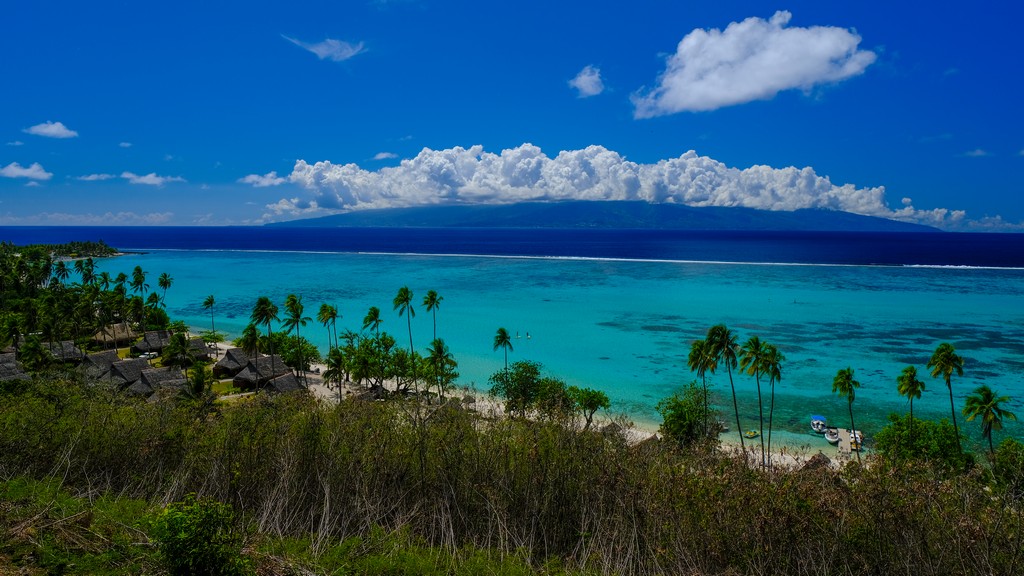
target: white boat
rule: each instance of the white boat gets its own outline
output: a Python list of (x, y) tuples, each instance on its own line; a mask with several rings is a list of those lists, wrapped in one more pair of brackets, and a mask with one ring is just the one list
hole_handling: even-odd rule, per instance
[(827, 427), (824, 433), (825, 439), (831, 444), (838, 444), (840, 439), (839, 429), (835, 427)]
[(824, 434), (827, 427), (827, 421), (825, 417), (817, 415), (812, 415), (810, 424), (813, 433), (820, 434)]

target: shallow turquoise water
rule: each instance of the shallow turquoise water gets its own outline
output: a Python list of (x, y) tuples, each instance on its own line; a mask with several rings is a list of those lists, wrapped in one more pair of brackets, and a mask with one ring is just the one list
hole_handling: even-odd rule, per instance
[[(141, 265), (148, 273), (151, 287), (163, 271), (175, 278), (166, 299), (169, 315), (198, 328), (209, 328), (210, 318), (200, 305), (208, 294), (216, 296), (216, 328), (236, 337), (246, 323), (257, 296), (267, 295), (280, 305), (289, 293), (301, 294), (310, 318), (324, 301), (337, 306), (342, 316), (338, 328), (358, 330), (369, 306), (380, 306), (385, 320), (382, 328), (407, 343), (406, 321), (392, 310), (391, 301), (400, 286), (409, 285), (419, 302), (430, 288), (444, 297), (437, 319), (438, 330), (458, 360), (462, 384), (487, 389), (487, 377), (502, 366), (502, 353), (491, 350), (494, 332), (501, 325), (516, 336), (510, 358), (541, 361), (549, 372), (571, 383), (602, 389), (613, 399), (613, 407), (640, 421), (656, 422), (655, 403), (692, 378), (685, 361), (690, 342), (715, 323), (725, 323), (744, 340), (752, 334), (777, 345), (786, 355), (782, 381), (776, 388), (775, 427), (793, 433), (785, 437), (791, 445), (818, 440), (806, 433), (810, 413), (823, 414), (839, 426), (848, 426), (847, 403), (831, 394), (831, 381), (838, 369), (851, 366), (861, 384), (854, 407), (858, 426), (871, 434), (882, 426), (888, 413), (906, 411), (907, 401), (896, 394), (895, 378), (906, 364), (916, 365), (928, 389), (914, 405), (917, 416), (949, 417), (948, 393), (943, 382), (928, 376), (924, 365), (939, 342), (950, 341), (965, 359), (965, 375), (952, 381), (958, 412), (970, 390), (983, 383), (1012, 398), (1008, 408), (1024, 418), (1024, 271), (1002, 269), (678, 263), (568, 259), (271, 252), (158, 251), (103, 261), (97, 268), (114, 274)], [(753, 377), (734, 376), (744, 428), (756, 428), (757, 402)], [(432, 337), (431, 316), (418, 305), (412, 333), (417, 346), (424, 350)], [(728, 421), (732, 422), (728, 379), (723, 371), (711, 378)], [(327, 332), (315, 319), (302, 333), (326, 350)], [(1010, 423), (995, 439), (1024, 433), (1021, 423)], [(980, 425), (961, 421), (961, 427), (980, 442)]]

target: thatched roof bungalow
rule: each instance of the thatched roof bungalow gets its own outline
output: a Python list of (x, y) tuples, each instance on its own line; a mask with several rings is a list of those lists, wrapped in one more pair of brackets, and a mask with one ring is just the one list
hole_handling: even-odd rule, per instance
[(240, 348), (233, 348), (226, 351), (223, 357), (213, 366), (213, 374), (216, 379), (233, 377), (243, 370), (248, 364), (250, 360), (247, 354)]
[(128, 386), (124, 390), (124, 392), (130, 395), (145, 398), (150, 397), (154, 392), (153, 388), (145, 382), (138, 380)]
[(140, 382), (148, 386), (154, 391), (162, 389), (172, 389), (179, 390), (185, 387), (187, 381), (184, 374), (179, 370), (171, 368), (154, 368), (141, 371)]
[(58, 361), (67, 362), (78, 364), (85, 358), (85, 354), (71, 341), (62, 341), (60, 342), (47, 342), (44, 345), (50, 352), (54, 359)]
[(133, 331), (128, 323), (123, 322), (109, 325), (102, 328), (94, 334), (93, 340), (103, 346), (122, 346), (129, 343), (137, 337), (137, 334)]
[(209, 361), (214, 350), (206, 344), (201, 337), (196, 336), (189, 339), (189, 347), (194, 357), (198, 361)]
[(150, 365), (147, 360), (139, 358), (132, 358), (113, 363), (111, 367), (110, 376), (111, 381), (121, 386), (126, 387), (140, 380), (143, 371), (150, 369)]
[(142, 339), (131, 346), (130, 350), (132, 354), (139, 354), (153, 352), (160, 354), (170, 341), (171, 332), (166, 330), (160, 330), (158, 331), (147, 331), (144, 335)]
[(82, 362), (81, 366), (87, 376), (95, 380), (99, 380), (103, 379), (109, 375), (113, 364), (121, 360), (115, 350), (108, 350), (86, 355)]
[(291, 369), (286, 365), (280, 356), (260, 356), (257, 361), (250, 361), (245, 368), (234, 377), (232, 382), (235, 387), (241, 389), (247, 389), (260, 388), (276, 377), (291, 373)]
[(265, 391), (272, 393), (288, 393), (302, 391), (307, 389), (301, 384), (293, 373), (289, 371), (288, 373), (273, 378), (266, 384)]
[(14, 353), (2, 353), (0, 356), (0, 381), (19, 380), (26, 380), (30, 377), (21, 369), (20, 365), (17, 361)]

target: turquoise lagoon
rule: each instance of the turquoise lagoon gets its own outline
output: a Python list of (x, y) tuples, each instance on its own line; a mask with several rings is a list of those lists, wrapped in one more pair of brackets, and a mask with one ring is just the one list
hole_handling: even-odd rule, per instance
[[(407, 343), (406, 319), (393, 312), (391, 302), (399, 287), (409, 285), (419, 303), (428, 289), (436, 290), (444, 299), (437, 314), (437, 331), (458, 359), (461, 385), (487, 390), (489, 375), (502, 366), (502, 354), (491, 349), (496, 328), (505, 327), (514, 337), (510, 361), (525, 359), (541, 362), (547, 372), (571, 384), (602, 389), (612, 398), (613, 409), (646, 426), (657, 426), (656, 402), (695, 377), (685, 366), (689, 345), (715, 323), (726, 323), (742, 341), (754, 335), (777, 345), (786, 356), (781, 383), (776, 388), (775, 426), (789, 446), (826, 447), (824, 441), (808, 433), (808, 415), (821, 414), (840, 427), (849, 425), (846, 402), (830, 392), (835, 371), (850, 366), (861, 384), (854, 406), (858, 427), (870, 434), (884, 426), (888, 413), (907, 411), (907, 401), (896, 393), (896, 377), (905, 365), (915, 365), (928, 388), (915, 405), (915, 414), (930, 418), (949, 418), (949, 396), (943, 381), (927, 375), (925, 364), (939, 342), (950, 341), (965, 360), (964, 377), (954, 377), (953, 390), (958, 412), (966, 395), (981, 383), (1013, 398), (1008, 407), (1024, 420), (1024, 269), (938, 267), (747, 264), (534, 257), (438, 256), (377, 254), (236, 251), (160, 250), (101, 261), (99, 270), (130, 272), (137, 264), (147, 271), (154, 289), (157, 275), (166, 272), (175, 280), (165, 299), (169, 315), (199, 329), (209, 329), (210, 317), (200, 306), (207, 295), (214, 294), (216, 328), (234, 337), (243, 330), (257, 296), (265, 295), (281, 305), (289, 293), (301, 295), (311, 322), (301, 333), (326, 351), (328, 333), (314, 318), (321, 303), (335, 304), (342, 316), (338, 329), (358, 331), (368, 308), (378, 305), (385, 320), (381, 328)], [(758, 408), (754, 378), (734, 374), (743, 428), (756, 428)], [(418, 304), (412, 326), (414, 344), (423, 351), (432, 337), (432, 317)], [(728, 378), (723, 370), (710, 379), (725, 420), (733, 423)], [(979, 423), (967, 423), (957, 414), (972, 442), (981, 442)], [(1009, 434), (1020, 437), (1024, 426), (1011, 422), (995, 441)]]

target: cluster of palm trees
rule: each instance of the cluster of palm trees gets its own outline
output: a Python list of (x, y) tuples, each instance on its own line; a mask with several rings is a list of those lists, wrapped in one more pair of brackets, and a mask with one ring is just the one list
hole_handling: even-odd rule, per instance
[[(757, 388), (759, 415), (759, 433), (762, 465), (770, 465), (771, 434), (773, 423), (775, 384), (781, 380), (782, 374), (781, 367), (785, 358), (775, 345), (761, 341), (758, 336), (752, 336), (741, 346), (738, 342), (738, 336), (723, 323), (710, 327), (704, 339), (692, 341), (687, 360), (687, 366), (701, 378), (704, 397), (704, 425), (706, 430), (710, 430), (707, 376), (716, 372), (720, 365), (724, 365), (729, 378), (737, 430), (740, 435), (741, 449), (745, 451), (744, 435), (740, 422), (737, 399), (732, 374), (733, 369), (739, 368), (740, 372), (754, 377)], [(768, 377), (771, 392), (769, 406), (768, 444), (765, 446), (764, 417), (761, 384), (761, 376)]]
[[(328, 348), (323, 379), (330, 385), (336, 386), (340, 397), (342, 382), (353, 380), (383, 389), (385, 382), (394, 381), (397, 392), (405, 392), (425, 380), (427, 389), (436, 388), (440, 397), (457, 377), (457, 363), (444, 341), (437, 337), (437, 313), (444, 298), (434, 290), (429, 290), (422, 300), (422, 306), (433, 315), (433, 338), (424, 357), (415, 350), (412, 321), (416, 314), (414, 294), (408, 286), (402, 286), (392, 301), (394, 311), (406, 319), (409, 342), (408, 351), (396, 348), (394, 338), (379, 329), (384, 321), (379, 307), (371, 306), (362, 320), (361, 333), (346, 329), (339, 334), (337, 323), (342, 316), (335, 305), (322, 303), (315, 318), (327, 330)], [(259, 297), (253, 309), (249, 324), (236, 342), (249, 353), (258, 355), (262, 341), (273, 359), (273, 328), (278, 322), (288, 335), (292, 335), (302, 343), (301, 331), (312, 319), (306, 316), (301, 296), (292, 294), (285, 299), (283, 321), (279, 316), (280, 309), (267, 297)], [(211, 294), (204, 302), (203, 307), (211, 312), (211, 328), (215, 327), (213, 323), (213, 309), (216, 299)], [(306, 347), (300, 345), (298, 358), (300, 379), (308, 363), (301, 350)], [(261, 338), (260, 328), (266, 329), (267, 337)]]
[[(741, 373), (754, 377), (757, 389), (761, 445), (762, 464), (770, 466), (775, 386), (781, 379), (781, 365), (786, 358), (774, 345), (764, 342), (757, 336), (753, 336), (740, 346), (736, 334), (722, 324), (710, 327), (705, 338), (692, 342), (686, 364), (701, 380), (704, 393), (705, 428), (710, 427), (707, 376), (724, 366), (728, 373), (737, 428), (740, 434), (741, 449), (745, 451), (744, 433), (741, 427), (732, 371), (738, 368)], [(969, 421), (981, 418), (983, 437), (988, 440), (990, 452), (993, 450), (992, 431), (1002, 429), (1004, 420), (1015, 420), (1016, 416), (1001, 406), (1010, 400), (982, 384), (967, 398), (962, 413)], [(952, 375), (963, 376), (963, 359), (950, 343), (940, 343), (926, 365), (932, 377), (943, 378), (949, 392), (952, 420), (958, 444), (962, 449), (951, 382)], [(860, 384), (855, 378), (854, 370), (848, 367), (838, 371), (833, 380), (832, 392), (847, 400), (851, 427), (855, 431), (853, 403)], [(915, 366), (906, 366), (896, 380), (899, 394), (910, 400), (911, 431), (913, 435), (913, 400), (920, 397), (926, 385), (918, 378)], [(767, 446), (765, 444), (761, 377), (767, 377), (770, 388)], [(512, 349), (507, 332), (500, 328), (494, 343), (495, 350), (501, 348)]]
[[(981, 385), (968, 395), (961, 413), (969, 422), (981, 417), (983, 438), (988, 440), (990, 452), (993, 452), (992, 430), (1002, 430), (1004, 419), (1015, 420), (1016, 416), (1001, 406), (1010, 400), (1008, 396), (1000, 396), (987, 385)], [(963, 376), (964, 359), (957, 354), (952, 344), (944, 342), (939, 344), (926, 365), (932, 377), (941, 377), (946, 385), (949, 394), (952, 422), (956, 436), (958, 449), (962, 451), (962, 444), (959, 430), (951, 380), (953, 375)], [(910, 409), (910, 434), (913, 435), (913, 401), (920, 398), (926, 385), (917, 377), (917, 368), (911, 365), (904, 368), (897, 378), (897, 389), (900, 395), (908, 398)]]
[[(98, 273), (95, 261), (89, 256), (70, 261), (58, 257), (54, 247), (16, 247), (4, 242), (0, 247), (0, 342), (13, 345), (20, 360), (28, 369), (41, 369), (52, 359), (42, 343), (73, 340), (81, 349), (88, 349), (93, 343), (93, 336), (101, 333), (106, 340), (111, 325), (128, 322), (139, 330), (168, 328), (170, 322), (163, 308), (164, 297), (174, 281), (167, 273), (161, 275), (158, 284), (163, 291), (163, 297), (148, 293), (147, 273), (137, 265), (130, 276), (121, 272), (114, 276), (105, 271)], [(97, 254), (105, 254), (111, 250), (103, 245)], [(82, 244), (79, 248), (88, 249), (88, 245)], [(72, 282), (72, 273), (78, 278)]]

